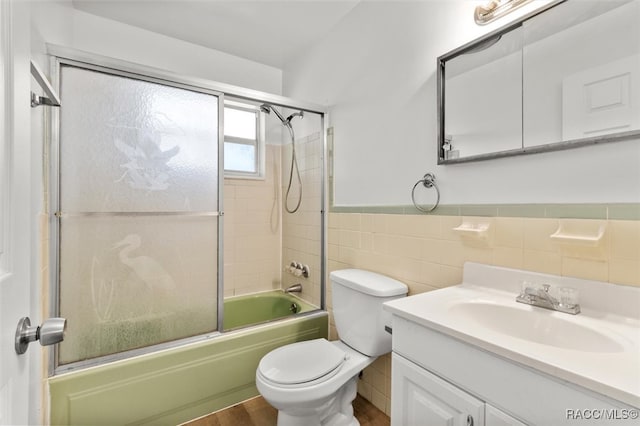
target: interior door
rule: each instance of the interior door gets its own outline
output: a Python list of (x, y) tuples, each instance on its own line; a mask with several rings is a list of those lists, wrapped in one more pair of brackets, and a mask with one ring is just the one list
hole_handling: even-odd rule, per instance
[(32, 347), (23, 355), (17, 355), (14, 345), (17, 324), (21, 317), (30, 316), (34, 324), (40, 321), (39, 312), (33, 312), (32, 299), (32, 285), (37, 286), (37, 278), (31, 274), (34, 243), (38, 239), (37, 218), (33, 213), (31, 202), (32, 198), (31, 132), (30, 125), (32, 112), (29, 105), (30, 78), (29, 49), (29, 6), (20, 2), (0, 1), (0, 211), (0, 419), (0, 423), (13, 425), (40, 423), (40, 381), (38, 365), (42, 355), (40, 347)]

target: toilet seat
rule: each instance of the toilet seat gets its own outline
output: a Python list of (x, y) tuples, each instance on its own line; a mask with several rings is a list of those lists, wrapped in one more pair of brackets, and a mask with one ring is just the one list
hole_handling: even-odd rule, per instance
[(286, 386), (293, 386), (316, 381), (325, 381), (336, 374), (347, 358), (346, 354), (335, 345), (324, 339), (313, 340), (295, 343), (278, 348), (264, 356), (258, 365), (258, 371), (264, 378), (273, 383)]

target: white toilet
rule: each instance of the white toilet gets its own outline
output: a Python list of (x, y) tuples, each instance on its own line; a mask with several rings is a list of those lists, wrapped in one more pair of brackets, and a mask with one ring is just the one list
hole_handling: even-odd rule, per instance
[(278, 412), (278, 426), (349, 425), (360, 425), (353, 415), (352, 401), (356, 397), (358, 374), (379, 356), (391, 351), (391, 335), (385, 331), (385, 325), (390, 325), (391, 315), (382, 309), (382, 304), (387, 301), (406, 296), (408, 289), (405, 284), (385, 276), (368, 271), (355, 269), (345, 269), (331, 273), (333, 312), (337, 330), (341, 340), (330, 342), (324, 338), (290, 344), (274, 350), (263, 357), (256, 372), (256, 385), (261, 394)]

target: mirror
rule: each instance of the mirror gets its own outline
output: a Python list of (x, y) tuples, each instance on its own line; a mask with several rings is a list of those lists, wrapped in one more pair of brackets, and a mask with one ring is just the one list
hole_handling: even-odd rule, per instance
[(566, 0), (553, 3), (504, 27), (438, 58), (438, 164), (447, 164), (571, 148), (585, 145), (640, 137), (640, 24), (640, 0), (586, 1)]

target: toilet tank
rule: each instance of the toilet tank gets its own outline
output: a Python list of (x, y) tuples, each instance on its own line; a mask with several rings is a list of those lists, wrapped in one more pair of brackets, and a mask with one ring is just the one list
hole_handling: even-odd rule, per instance
[(391, 335), (385, 331), (385, 325), (391, 325), (391, 314), (383, 310), (382, 303), (406, 296), (408, 288), (405, 284), (389, 277), (369, 271), (357, 269), (336, 270), (329, 275), (332, 287), (332, 304), (334, 319), (340, 340), (359, 352), (369, 356), (378, 356), (391, 351)]

